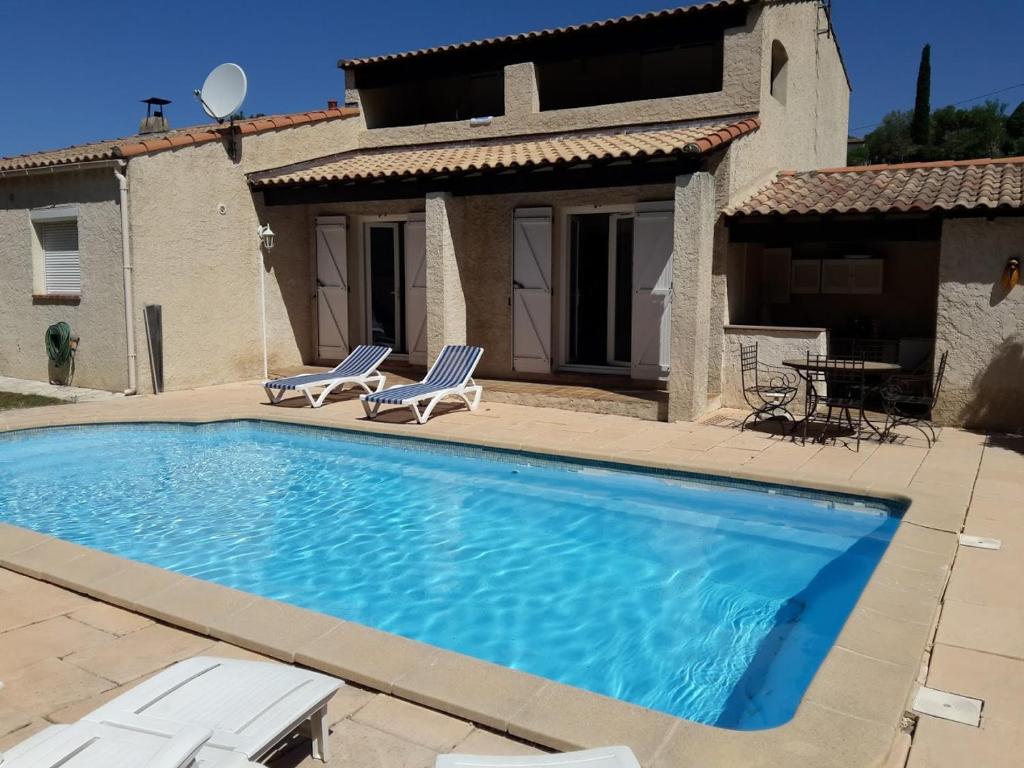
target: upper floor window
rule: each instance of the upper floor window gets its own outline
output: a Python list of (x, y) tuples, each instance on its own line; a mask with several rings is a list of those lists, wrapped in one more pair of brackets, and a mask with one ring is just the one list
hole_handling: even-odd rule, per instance
[(35, 239), (36, 287), (34, 292), (44, 295), (77, 295), (81, 293), (81, 272), (79, 248), (78, 213), (77, 206), (57, 206), (52, 208), (34, 210), (31, 215)]
[(722, 39), (713, 41), (697, 42), (653, 49), (628, 51), (560, 60), (537, 61), (536, 65), (537, 83), (541, 110), (551, 110), (672, 97), (720, 91), (723, 78)]
[(781, 42), (775, 40), (772, 44), (771, 58), (770, 93), (780, 102), (785, 104), (787, 96), (788, 64), (788, 55), (785, 48)]
[(394, 84), (360, 88), (360, 101), (368, 128), (383, 128), (452, 121), (504, 115), (504, 72), (499, 70), (402, 81)]

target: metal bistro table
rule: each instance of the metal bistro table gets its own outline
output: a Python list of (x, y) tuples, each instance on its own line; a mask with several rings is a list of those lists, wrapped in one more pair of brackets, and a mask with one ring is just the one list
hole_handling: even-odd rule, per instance
[[(794, 369), (804, 381), (806, 386), (817, 395), (810, 373), (817, 373), (826, 374), (831, 370), (838, 370), (837, 366), (831, 365), (824, 361), (817, 364), (808, 362), (806, 358), (783, 359), (783, 365)], [(883, 378), (899, 373), (903, 370), (899, 364), (873, 361), (864, 361), (864, 371), (865, 377), (873, 376)], [(867, 418), (862, 402), (861, 407), (861, 418), (880, 439), (884, 439), (883, 432), (872, 422)], [(808, 419), (811, 414), (804, 414), (804, 420)]]

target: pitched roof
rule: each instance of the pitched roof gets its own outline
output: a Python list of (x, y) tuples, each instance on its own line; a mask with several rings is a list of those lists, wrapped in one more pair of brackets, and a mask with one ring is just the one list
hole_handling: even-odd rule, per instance
[(965, 210), (994, 210), (1024, 208), (1024, 157), (839, 168), (797, 173), (785, 172), (744, 202), (725, 210), (728, 215), (766, 216), (777, 215), (950, 211)]
[(365, 181), (564, 165), (588, 162), (703, 154), (755, 130), (760, 126), (757, 116), (743, 115), (709, 121), (689, 121), (670, 124), (637, 126), (549, 135), (516, 136), (498, 139), (355, 150), (306, 162), (250, 174), (250, 182), (256, 187), (312, 183)]
[[(21, 170), (96, 161), (127, 158), (187, 146), (202, 144), (222, 139), (226, 134), (228, 127), (215, 123), (170, 130), (166, 132), (131, 136), (118, 139), (95, 142), (16, 156), (0, 158), (0, 172)], [(238, 133), (244, 136), (329, 120), (351, 117), (360, 114), (357, 108), (340, 108), (246, 119), (235, 123)]]
[(631, 15), (562, 27), (501, 36), (410, 51), (361, 58), (343, 59), (338, 62), (338, 68), (349, 69), (365, 65), (412, 58), (434, 54), (472, 49), (531, 39), (542, 39), (580, 31), (612, 27), (642, 21), (671, 18), (724, 7), (736, 7), (756, 4), (762, 0), (710, 0), (697, 4)]

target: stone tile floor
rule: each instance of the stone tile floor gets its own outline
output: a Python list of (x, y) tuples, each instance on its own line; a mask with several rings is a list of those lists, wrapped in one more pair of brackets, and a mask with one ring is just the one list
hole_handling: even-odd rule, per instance
[[(0, 682), (0, 753), (50, 724), (72, 722), (174, 662), (199, 654), (251, 659), (265, 658), (241, 648), (165, 625), (90, 598), (0, 568)], [(536, 748), (490, 732), (463, 721), (389, 696), (347, 685), (336, 694), (329, 707), (331, 765), (364, 768), (428, 768), (438, 753), (455, 751), (526, 755), (540, 753)], [(309, 740), (297, 738), (281, 747), (267, 764), (274, 768), (321, 765), (310, 757)]]
[[(934, 639), (923, 662), (920, 679), (930, 686), (985, 699), (980, 729), (921, 716), (911, 739), (903, 735), (910, 768), (1020, 765), (1024, 738), (1024, 604), (1019, 587), (1024, 578), (1024, 438), (947, 430), (932, 450), (911, 434), (900, 444), (864, 443), (857, 453), (848, 444), (803, 446), (771, 435), (734, 429), (736, 414), (720, 412), (703, 424), (665, 424), (618, 417), (486, 402), (476, 414), (442, 407), (426, 426), (410, 425), (406, 410), (385, 414), (372, 424), (362, 419), (360, 405), (347, 395), (317, 411), (290, 403), (276, 409), (264, 404), (260, 389), (250, 382), (163, 395), (0, 413), (0, 429), (103, 420), (193, 420), (258, 417), (577, 454), (711, 471), (733, 471), (882, 492), (912, 491), (918, 501), (906, 518), (920, 527), (1000, 538), (1004, 547), (994, 552), (960, 547), (948, 583)], [(0, 572), (0, 678), (7, 686), (0, 695), (0, 750), (46, 724), (73, 718), (164, 665), (196, 653), (247, 653), (7, 572)], [(398, 700), (352, 688), (335, 704), (334, 764), (428, 766), (438, 749), (486, 752), (528, 748), (465, 723)], [(303, 765), (303, 750), (299, 746), (278, 758), (280, 765)], [(903, 765), (906, 754), (896, 749), (891, 765)]]

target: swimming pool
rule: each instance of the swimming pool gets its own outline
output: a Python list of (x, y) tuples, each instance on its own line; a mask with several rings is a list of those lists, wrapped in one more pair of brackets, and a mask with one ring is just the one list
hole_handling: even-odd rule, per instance
[(699, 482), (670, 473), (632, 471), (520, 454), (258, 422), (233, 422), (214, 425), (122, 425), (41, 429), (0, 436), (0, 520), (189, 575), (343, 618), (700, 722), (741, 730), (773, 727), (789, 720), (897, 528), (900, 510), (882, 502), (701, 478)]

